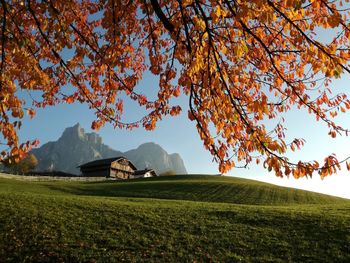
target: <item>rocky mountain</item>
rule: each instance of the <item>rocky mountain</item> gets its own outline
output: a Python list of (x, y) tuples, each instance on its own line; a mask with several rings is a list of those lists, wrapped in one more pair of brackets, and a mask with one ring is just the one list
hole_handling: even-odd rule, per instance
[(166, 171), (173, 171), (177, 174), (187, 174), (187, 172), (182, 159), (179, 154), (175, 153), (170, 155), (160, 146), (154, 143), (146, 143), (141, 145), (136, 149), (131, 150), (123, 153), (123, 155), (134, 163), (136, 167), (141, 168), (151, 168), (157, 171), (165, 172)]
[(138, 169), (151, 168), (155, 170), (158, 174), (169, 171), (172, 171), (178, 174), (186, 174), (187, 172), (182, 159), (179, 154), (169, 154), (160, 146), (154, 143), (146, 143), (141, 145), (136, 149), (125, 152), (117, 151), (102, 143), (102, 139), (97, 133), (86, 133), (79, 123), (74, 126), (67, 128), (56, 142), (48, 142), (37, 149), (33, 149), (32, 152), (37, 158), (39, 162), (36, 170), (41, 171), (60, 171), (75, 174), (81, 174), (77, 166), (87, 162), (99, 159), (120, 156), (124, 156), (133, 162)]

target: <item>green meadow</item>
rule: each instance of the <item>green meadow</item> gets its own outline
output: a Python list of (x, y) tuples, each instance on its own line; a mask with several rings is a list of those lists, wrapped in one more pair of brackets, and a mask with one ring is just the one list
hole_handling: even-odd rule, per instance
[(236, 178), (196, 175), (183, 175), (124, 181), (105, 181), (93, 182), (71, 181), (30, 181), (0, 178), (0, 262), (171, 262), (350, 262), (350, 200), (243, 179)]

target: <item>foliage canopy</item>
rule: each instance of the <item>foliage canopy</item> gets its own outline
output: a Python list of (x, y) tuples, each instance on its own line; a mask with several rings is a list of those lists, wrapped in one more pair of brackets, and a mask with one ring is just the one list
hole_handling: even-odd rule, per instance
[[(115, 127), (132, 129), (141, 126), (151, 131), (163, 115), (178, 115), (182, 108), (170, 105), (170, 98), (179, 96), (181, 92), (188, 96), (189, 105), (188, 118), (196, 123), (200, 138), (219, 164), (220, 171), (225, 172), (233, 167), (261, 161), (268, 170), (273, 170), (277, 176), (311, 176), (317, 170), (322, 177), (335, 173), (342, 163), (333, 155), (329, 155), (320, 165), (317, 161), (292, 163), (286, 155), (287, 151), (299, 148), (304, 144), (302, 138), (287, 142), (283, 118), (271, 131), (266, 128), (265, 123), (294, 108), (304, 109), (328, 127), (330, 136), (347, 135), (348, 130), (339, 126), (334, 119), (338, 113), (350, 110), (350, 102), (345, 94), (331, 95), (330, 79), (349, 71), (350, 47), (349, 12), (343, 1), (313, 0), (246, 0), (178, 0), (166, 1), (148, 0), (140, 1), (100, 0), (67, 1), (45, 0), (41, 1), (25, 0), (15, 1), (0, 0), (0, 48), (1, 52), (0, 73), (0, 129), (9, 150), (2, 153), (2, 158), (20, 158), (36, 142), (20, 144), (17, 134), (25, 110), (32, 117), (36, 107), (75, 102), (88, 103), (96, 112), (96, 120), (91, 124), (95, 130), (107, 122), (112, 122)], [(135, 87), (148, 69), (159, 78), (158, 96), (154, 101), (136, 91)], [(135, 122), (123, 122), (123, 99), (125, 95), (147, 110), (147, 115)], [(41, 99), (23, 100), (19, 95), (19, 90), (41, 92)], [(325, 29), (334, 31), (334, 38), (327, 43), (320, 41), (317, 34)], [(72, 92), (66, 89), (68, 85), (74, 88)]]

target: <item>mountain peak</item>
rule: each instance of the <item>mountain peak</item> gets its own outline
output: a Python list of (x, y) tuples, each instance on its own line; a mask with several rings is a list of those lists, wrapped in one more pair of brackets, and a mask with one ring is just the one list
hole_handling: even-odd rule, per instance
[(37, 149), (33, 149), (32, 152), (37, 158), (39, 162), (37, 169), (42, 171), (53, 170), (77, 174), (81, 173), (76, 167), (81, 164), (98, 159), (110, 158), (123, 155), (133, 162), (138, 169), (149, 168), (155, 169), (158, 174), (170, 170), (180, 174), (187, 173), (182, 160), (178, 154), (175, 159), (173, 155), (169, 155), (160, 145), (152, 142), (145, 143), (141, 145), (136, 149), (128, 151), (124, 153), (112, 149), (108, 146), (103, 144), (101, 136), (93, 132), (87, 134), (78, 122), (74, 126), (66, 128), (60, 138), (55, 142), (51, 142), (43, 145)]
[(159, 145), (153, 142), (149, 142), (141, 144), (137, 149), (130, 150), (124, 153), (124, 154), (128, 159), (132, 160), (135, 165), (140, 169), (147, 168), (151, 168), (155, 170), (158, 174), (170, 171), (180, 174), (187, 174), (187, 171), (181, 158), (179, 154), (175, 153), (176, 154), (168, 154), (166, 150), (165, 150)]
[(64, 138), (79, 139), (83, 140), (85, 137), (85, 132), (83, 128), (81, 127), (79, 123), (78, 123), (74, 125), (74, 126), (66, 128), (63, 133), (60, 139)]
[(151, 148), (158, 149), (156, 148), (161, 149), (163, 149), (161, 146), (153, 142), (148, 142), (144, 143), (140, 145), (139, 145), (137, 149), (148, 148), (148, 149)]
[(73, 126), (70, 128), (81, 129), (82, 128), (79, 122), (77, 123)]

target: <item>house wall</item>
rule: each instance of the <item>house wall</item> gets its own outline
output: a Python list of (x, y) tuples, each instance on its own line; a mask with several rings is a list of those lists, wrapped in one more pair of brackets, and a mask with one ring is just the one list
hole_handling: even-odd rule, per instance
[(82, 175), (88, 177), (108, 177), (110, 176), (110, 172), (108, 168), (103, 168), (103, 167), (99, 169), (98, 168), (92, 169), (86, 169), (82, 170)]
[(123, 179), (127, 179), (132, 178), (132, 173), (130, 172), (125, 171), (117, 170), (113, 168), (111, 168), (110, 171), (110, 177), (115, 178)]
[(110, 177), (115, 178), (123, 179), (127, 179), (132, 178), (134, 171), (133, 167), (131, 167), (128, 161), (123, 159), (121, 160), (117, 160), (111, 163), (110, 172)]
[(145, 179), (146, 178), (148, 177), (152, 177), (154, 176), (150, 173), (152, 172), (148, 172), (144, 174)]
[(130, 165), (128, 161), (124, 160), (120, 160), (118, 161), (118, 160), (111, 163), (111, 168), (118, 170), (125, 171), (132, 173), (134, 172), (134, 170)]

